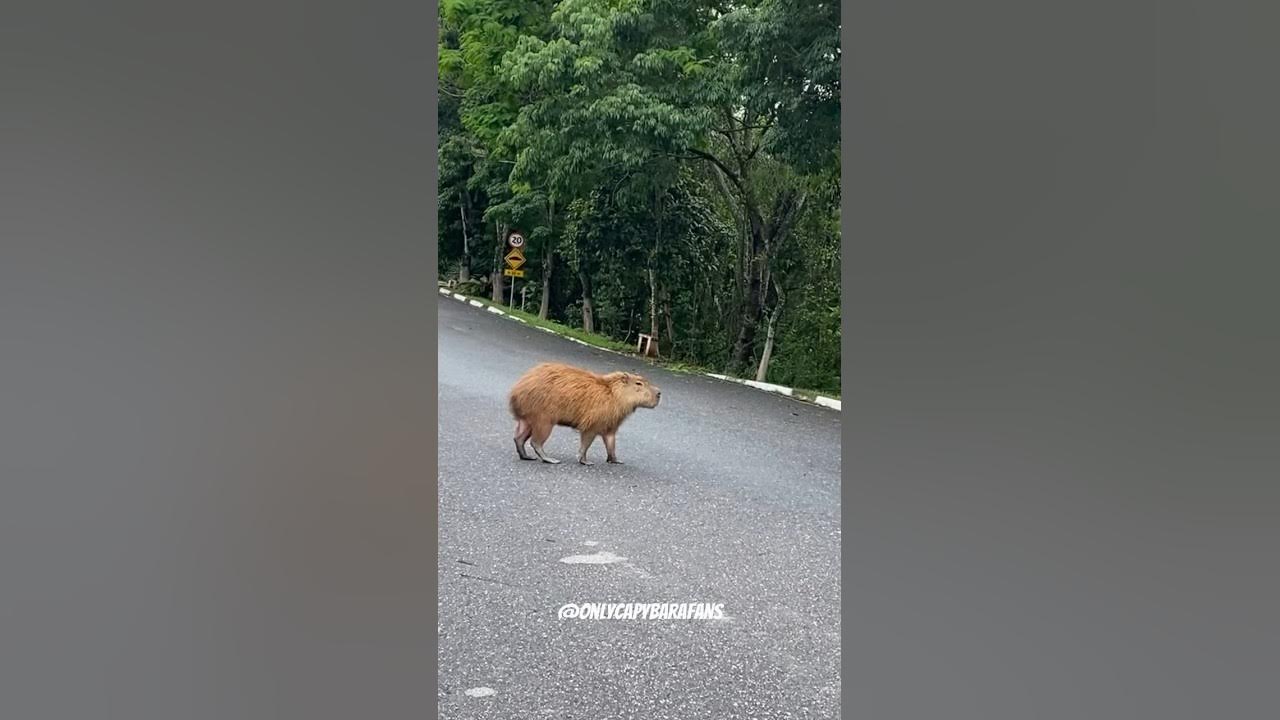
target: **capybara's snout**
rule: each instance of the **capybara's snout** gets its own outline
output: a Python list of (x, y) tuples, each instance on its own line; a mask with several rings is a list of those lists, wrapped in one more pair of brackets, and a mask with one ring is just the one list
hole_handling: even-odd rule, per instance
[(657, 407), (661, 399), (662, 394), (661, 389), (656, 386), (651, 386), (652, 393), (653, 399), (652, 403), (652, 407)]

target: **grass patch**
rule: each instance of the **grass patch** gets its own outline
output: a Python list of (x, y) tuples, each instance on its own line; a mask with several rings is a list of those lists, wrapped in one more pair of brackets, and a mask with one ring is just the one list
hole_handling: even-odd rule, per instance
[(840, 393), (836, 392), (807, 390), (809, 389), (793, 388), (793, 395), (800, 398), (811, 402), (815, 401), (818, 396), (820, 396), (836, 400), (841, 400)]
[(682, 361), (674, 360), (667, 361), (659, 360), (654, 364), (659, 364), (667, 370), (675, 373), (695, 375), (704, 375), (711, 372), (711, 370)]
[[(563, 336), (573, 338), (597, 347), (629, 355), (672, 372), (695, 375), (705, 375), (712, 372), (710, 369), (688, 363), (684, 361), (646, 358), (636, 355), (632, 346), (602, 335), (592, 333), (553, 321), (541, 319), (536, 315), (493, 302), (486, 297), (467, 296), (487, 306), (493, 306), (534, 326), (545, 328)], [(793, 390), (795, 396), (812, 402), (819, 395), (839, 400), (840, 393), (824, 392), (797, 388)], [(726, 374), (721, 371), (716, 374)]]

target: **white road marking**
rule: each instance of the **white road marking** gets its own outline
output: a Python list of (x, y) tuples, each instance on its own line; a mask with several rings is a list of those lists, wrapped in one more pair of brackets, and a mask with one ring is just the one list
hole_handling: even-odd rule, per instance
[(574, 555), (561, 558), (560, 562), (568, 564), (611, 564), (621, 562), (626, 560), (626, 558), (606, 551), (601, 551), (597, 553), (586, 555)]
[(629, 562), (624, 562), (622, 565), (633, 572), (640, 576), (640, 577), (648, 579), (653, 577), (651, 574)]
[(497, 692), (491, 688), (482, 686), (465, 690), (465, 695), (472, 697), (485, 697), (494, 695)]

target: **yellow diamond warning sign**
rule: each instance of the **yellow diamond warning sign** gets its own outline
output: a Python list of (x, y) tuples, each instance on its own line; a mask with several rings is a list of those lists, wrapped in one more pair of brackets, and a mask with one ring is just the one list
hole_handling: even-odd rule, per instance
[(504, 258), (509, 268), (514, 270), (518, 269), (524, 265), (526, 261), (522, 251), (518, 249), (512, 249)]

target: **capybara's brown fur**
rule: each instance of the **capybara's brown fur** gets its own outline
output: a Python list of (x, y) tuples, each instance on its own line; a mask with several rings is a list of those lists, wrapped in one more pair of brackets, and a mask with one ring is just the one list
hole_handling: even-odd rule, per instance
[[(597, 436), (602, 437), (606, 447), (608, 463), (618, 463), (616, 455), (616, 434), (620, 425), (639, 407), (656, 408), (662, 392), (641, 375), (624, 372), (613, 372), (603, 375), (560, 363), (542, 363), (527, 371), (511, 389), (509, 400), (510, 409), (517, 422), (515, 440), (519, 458), (529, 460), (539, 459), (549, 463), (559, 462), (544, 454), (543, 446), (555, 426), (570, 427), (579, 430), (581, 441), (578, 461), (588, 465), (586, 451)], [(524, 444), (530, 440), (536, 457), (530, 457), (525, 452)]]

